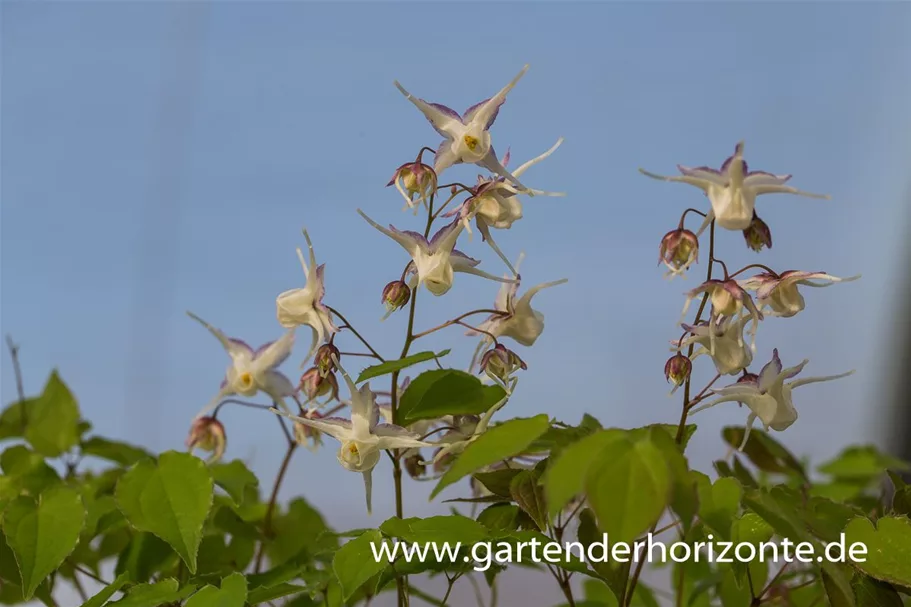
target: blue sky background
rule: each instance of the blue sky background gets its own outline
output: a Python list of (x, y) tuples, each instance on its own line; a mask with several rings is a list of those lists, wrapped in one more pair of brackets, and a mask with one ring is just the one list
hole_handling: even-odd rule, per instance
[[(910, 222), (906, 201), (911, 151), (911, 45), (905, 32), (911, 11), (907, 3), (458, 3), (5, 3), (2, 7), (2, 330), (19, 342), (27, 390), (38, 391), (51, 367), (58, 367), (98, 432), (159, 450), (181, 448), (190, 419), (216, 392), (228, 359), (215, 339), (184, 315), (189, 308), (230, 334), (258, 344), (280, 336), (273, 298), (304, 281), (293, 249), (304, 244), (299, 229), (309, 227), (320, 262), (326, 262), (327, 303), (339, 309), (386, 354), (399, 351), (405, 320), (401, 315), (379, 324), (381, 287), (400, 273), (406, 254), (354, 214), (359, 206), (378, 221), (409, 229), (417, 225), (387, 181), (396, 167), (439, 139), (417, 110), (391, 86), (395, 78), (417, 95), (462, 110), (497, 91), (527, 62), (532, 68), (509, 97), (492, 131), (497, 150), (512, 148), (514, 167), (566, 137), (560, 150), (524, 175), (531, 187), (568, 192), (567, 198), (525, 200), (525, 218), (496, 237), (510, 258), (526, 250), (523, 277), (526, 286), (565, 277), (570, 283), (539, 294), (534, 305), (546, 315), (547, 329), (533, 349), (517, 348), (530, 367), (506, 413), (523, 416), (545, 411), (570, 423), (591, 412), (606, 425), (630, 426), (677, 421), (679, 399), (669, 399), (661, 371), (686, 289), (696, 285), (704, 264), (685, 282), (666, 282), (656, 265), (658, 241), (686, 207), (707, 205), (696, 188), (647, 180), (636, 167), (670, 175), (676, 163), (719, 166), (742, 138), (751, 168), (793, 174), (796, 187), (832, 194), (830, 202), (783, 196), (762, 197), (757, 209), (773, 231), (774, 248), (758, 256), (745, 248), (740, 232), (719, 235), (719, 254), (732, 269), (757, 260), (778, 269), (824, 270), (842, 276), (863, 273), (863, 281), (807, 292), (808, 310), (794, 319), (766, 321), (759, 334), (759, 364), (778, 346), (786, 366), (810, 357), (809, 376), (859, 369), (851, 379), (799, 389), (794, 398), (801, 419), (779, 438), (802, 455), (825, 459), (852, 442), (881, 442), (891, 423), (884, 390), (891, 353), (884, 345), (901, 322), (893, 317), (896, 278), (908, 273), (899, 252)], [(372, 520), (365, 517), (361, 478), (340, 469), (331, 438), (318, 455), (301, 452), (292, 465), (282, 497), (304, 494), (340, 529), (378, 523), (393, 513), (387, 460), (378, 467)], [(225, 410), (230, 458), (243, 458), (269, 483), (284, 451), (274, 419), (249, 409)], [(491, 305), (498, 284), (461, 274), (442, 300), (421, 292), (417, 327), (427, 328), (467, 309)], [(701, 426), (690, 450), (692, 463), (704, 468), (724, 452), (717, 429), (744, 421), (744, 411), (728, 404), (694, 418)], [(475, 342), (454, 330), (427, 339), (424, 349), (456, 345), (448, 362), (463, 367)], [(429, 486), (409, 483), (407, 514), (427, 514), (447, 508), (426, 503)], [(503, 266), (479, 239), (459, 245), (498, 275)], [(11, 364), (2, 357), (2, 401), (16, 398)], [(292, 377), (310, 339), (302, 330), (295, 356), (284, 367)], [(479, 170), (461, 165), (443, 177), (472, 183)]]

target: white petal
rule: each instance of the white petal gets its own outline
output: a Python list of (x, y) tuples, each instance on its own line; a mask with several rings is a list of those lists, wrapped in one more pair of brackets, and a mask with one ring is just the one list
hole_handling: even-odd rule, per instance
[(405, 89), (398, 81), (394, 81), (394, 85), (404, 96), (418, 108), (431, 123), (437, 131), (446, 136), (457, 139), (464, 127), (461, 121), (423, 100), (414, 96)]
[(192, 318), (197, 321), (210, 331), (212, 335), (216, 337), (226, 351), (234, 361), (248, 361), (252, 359), (253, 351), (248, 345), (242, 342), (228, 338), (222, 331), (211, 325), (190, 311), (186, 313)]
[(276, 414), (308, 426), (333, 437), (342, 442), (353, 440), (353, 431), (351, 423), (347, 420), (338, 420), (330, 418), (324, 419), (313, 419), (298, 416), (285, 412), (279, 410), (273, 407), (269, 410)]
[(665, 176), (653, 173), (640, 168), (639, 172), (648, 177), (658, 180), (669, 182), (679, 182), (688, 184), (696, 187), (706, 192), (712, 186), (713, 182), (707, 179), (698, 177), (682, 175), (683, 176)]
[(547, 158), (564, 142), (564, 138), (560, 137), (557, 141), (548, 151), (528, 161), (520, 166), (512, 172), (515, 177), (520, 177), (528, 168)]
[(417, 240), (415, 237), (403, 232), (393, 231), (383, 227), (366, 215), (360, 208), (356, 210), (368, 223), (381, 232), (399, 243), (413, 258), (417, 251), (427, 248), (424, 244)]

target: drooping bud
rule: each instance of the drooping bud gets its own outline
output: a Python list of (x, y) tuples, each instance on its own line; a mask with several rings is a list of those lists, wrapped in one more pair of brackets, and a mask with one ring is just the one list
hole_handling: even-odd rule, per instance
[[(304, 446), (312, 451), (316, 450), (322, 443), (321, 432), (310, 426), (296, 421), (293, 428), (295, 441), (299, 445)], [(317, 410), (311, 410), (302, 415), (310, 419), (319, 419), (323, 417)]]
[(332, 399), (338, 399), (338, 383), (334, 374), (330, 372), (323, 376), (318, 367), (312, 367), (306, 371), (301, 377), (299, 387), (310, 402), (321, 396), (330, 394)]
[(329, 342), (319, 347), (314, 356), (314, 365), (319, 371), (320, 375), (324, 377), (335, 371), (337, 367), (335, 361), (339, 360), (341, 356), (339, 349)]
[(527, 366), (518, 355), (501, 344), (498, 343), (495, 347), (487, 351), (482, 357), (480, 361), (480, 371), (485, 373), (492, 379), (507, 383), (511, 374), (520, 369), (525, 370)]
[(187, 448), (190, 452), (197, 448), (213, 454), (206, 460), (210, 463), (220, 460), (223, 455), (226, 448), (226, 433), (222, 424), (215, 417), (201, 417), (194, 420), (185, 444)]
[(414, 453), (404, 459), (404, 467), (408, 474), (414, 479), (419, 479), (425, 474), (426, 466), (420, 453)]
[(698, 261), (698, 250), (699, 246), (698, 239), (694, 233), (681, 227), (669, 232), (662, 238), (659, 248), (659, 261), (665, 265), (669, 270), (668, 276), (683, 275), (690, 266)]
[(736, 383), (753, 383), (758, 384), (759, 380), (759, 376), (756, 374), (748, 372), (744, 369), (742, 376), (738, 378)]
[(440, 473), (447, 470), (456, 457), (450, 452), (444, 453), (441, 457), (440, 454), (443, 450), (443, 447), (435, 451), (433, 467), (435, 473)]
[(387, 312), (387, 316), (393, 312), (403, 307), (409, 302), (411, 295), (411, 289), (403, 280), (397, 280), (389, 283), (385, 286), (382, 296), (382, 300)]
[(477, 427), (480, 422), (480, 416), (471, 414), (452, 415), (452, 426), (461, 434), (466, 437), (469, 437), (474, 434)]
[(666, 361), (664, 372), (666, 380), (674, 384), (674, 391), (688, 379), (692, 370), (692, 363), (690, 358), (681, 353), (677, 353)]
[(744, 238), (747, 246), (755, 252), (759, 252), (764, 248), (772, 249), (772, 238), (769, 226), (762, 220), (758, 216), (754, 210), (752, 221), (749, 227), (743, 231)]
[(418, 161), (406, 163), (397, 168), (387, 187), (393, 184), (406, 201), (407, 208), (417, 208), (417, 201), (426, 205), (431, 195), (435, 192), (437, 185), (437, 175), (431, 167)]

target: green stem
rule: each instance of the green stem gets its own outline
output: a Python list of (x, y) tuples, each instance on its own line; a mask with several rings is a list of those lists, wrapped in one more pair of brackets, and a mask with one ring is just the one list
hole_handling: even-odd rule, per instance
[[(687, 377), (684, 387), (684, 393), (683, 404), (675, 438), (675, 442), (683, 448), (683, 441), (688, 413), (690, 408), (691, 384), (691, 377)], [(634, 591), (644, 566), (645, 559), (637, 559), (636, 567), (627, 587), (622, 605), (627, 607), (631, 605)], [(706, 280), (711, 280), (714, 259), (715, 231), (715, 224), (713, 220), (710, 230), (709, 260), (707, 266), (707, 273)], [(703, 297), (695, 318), (694, 325), (699, 322), (708, 301), (708, 292)], [(691, 358), (696, 344), (690, 344), (686, 357)], [(659, 521), (655, 521), (648, 533), (654, 533)]]

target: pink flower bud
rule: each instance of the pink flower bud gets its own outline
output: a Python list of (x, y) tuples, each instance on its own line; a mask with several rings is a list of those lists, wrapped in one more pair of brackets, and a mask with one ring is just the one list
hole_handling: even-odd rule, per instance
[(772, 238), (769, 226), (762, 220), (758, 216), (754, 211), (752, 221), (749, 227), (743, 231), (745, 241), (748, 247), (754, 251), (759, 252), (764, 248), (772, 248)]
[(404, 281), (398, 280), (387, 284), (383, 291), (382, 297), (382, 301), (386, 308), (387, 312), (392, 312), (403, 307), (409, 302), (411, 295), (411, 289)]
[(396, 189), (401, 193), (410, 209), (415, 206), (415, 196), (419, 202), (426, 202), (435, 191), (437, 186), (437, 176), (433, 168), (418, 161), (406, 163), (397, 168), (387, 186), (395, 185)]
[(659, 248), (659, 261), (669, 269), (672, 276), (682, 274), (694, 263), (698, 261), (698, 252), (699, 246), (698, 239), (694, 233), (681, 227), (668, 233), (662, 238)]
[(424, 475), (426, 468), (420, 453), (415, 453), (409, 456), (404, 459), (404, 467), (408, 474), (414, 479), (419, 479)]
[(330, 343), (328, 343), (319, 347), (314, 356), (314, 365), (319, 371), (320, 375), (324, 377), (333, 372), (337, 369), (335, 361), (340, 360), (341, 353), (337, 347)]
[[(293, 428), (295, 441), (300, 445), (305, 446), (309, 449), (314, 450), (322, 444), (321, 432), (310, 426), (296, 421)], [(302, 416), (310, 419), (319, 419), (323, 417), (317, 410), (311, 410)]]
[(311, 401), (323, 395), (330, 394), (332, 399), (338, 399), (338, 383), (334, 374), (330, 372), (323, 376), (318, 367), (312, 367), (306, 371), (301, 377), (299, 387), (309, 401)]
[(195, 420), (192, 425), (188, 436), (185, 445), (191, 452), (196, 448), (213, 453), (208, 460), (211, 463), (219, 460), (224, 453), (226, 446), (226, 433), (222, 424), (215, 417), (202, 417)]
[(525, 370), (527, 366), (518, 355), (501, 344), (497, 344), (495, 347), (485, 353), (480, 360), (480, 371), (485, 373), (493, 379), (506, 383), (511, 374), (520, 369)]
[(671, 382), (676, 386), (682, 385), (689, 377), (692, 370), (692, 362), (688, 357), (679, 353), (667, 359), (664, 369), (664, 373), (667, 381)]

